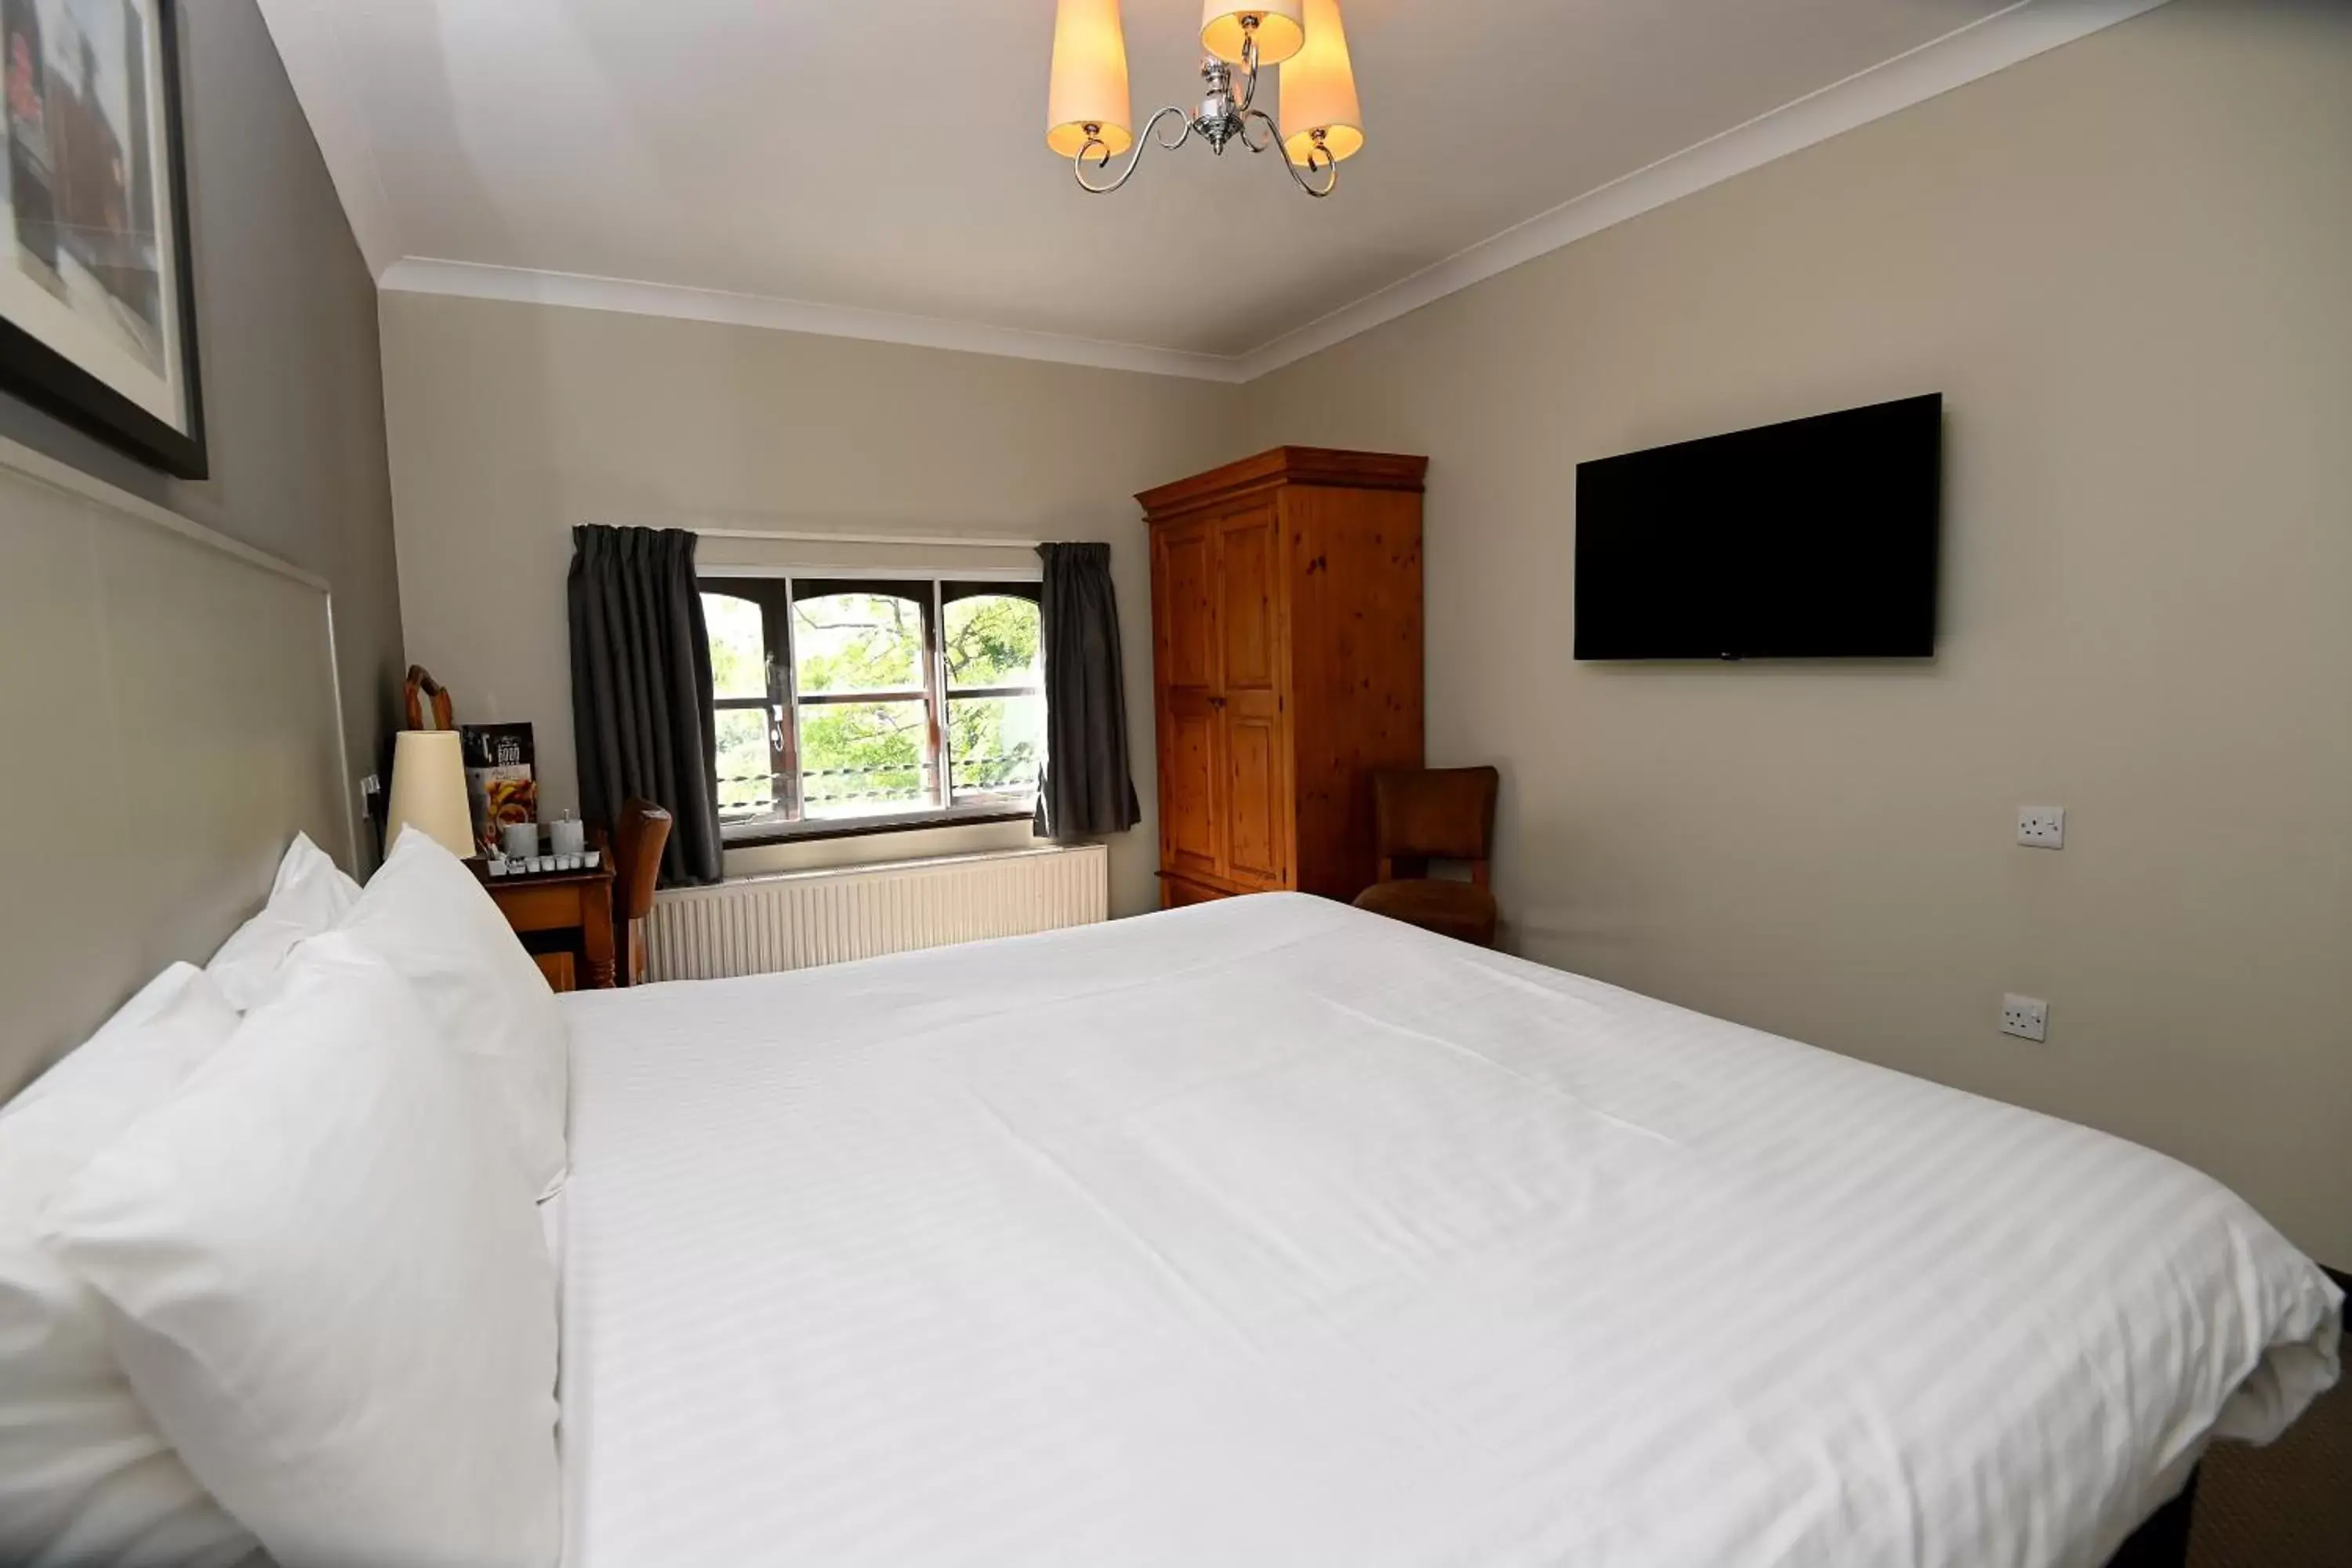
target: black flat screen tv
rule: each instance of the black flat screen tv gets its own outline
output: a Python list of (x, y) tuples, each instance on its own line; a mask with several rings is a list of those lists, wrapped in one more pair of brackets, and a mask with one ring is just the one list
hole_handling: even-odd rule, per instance
[(1580, 464), (1576, 501), (1574, 656), (1578, 660), (1929, 658), (1934, 652), (1941, 467), (1941, 395), (1930, 395)]

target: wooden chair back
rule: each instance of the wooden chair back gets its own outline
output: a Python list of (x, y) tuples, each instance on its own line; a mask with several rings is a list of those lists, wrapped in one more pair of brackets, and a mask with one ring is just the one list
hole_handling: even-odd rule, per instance
[(412, 665), (406, 673), (404, 696), (407, 729), (446, 731), (455, 728), (452, 701), (446, 690), (421, 666)]
[(1431, 859), (1454, 860), (1468, 863), (1475, 886), (1488, 886), (1500, 775), (1493, 766), (1437, 770), (1382, 771), (1373, 778), (1379, 879), (1383, 882), (1425, 877)]
[(615, 878), (614, 902), (617, 943), (622, 953), (621, 981), (625, 986), (642, 983), (644, 963), (643, 922), (650, 912), (673, 820), (667, 810), (642, 798), (633, 797), (624, 804), (611, 836)]

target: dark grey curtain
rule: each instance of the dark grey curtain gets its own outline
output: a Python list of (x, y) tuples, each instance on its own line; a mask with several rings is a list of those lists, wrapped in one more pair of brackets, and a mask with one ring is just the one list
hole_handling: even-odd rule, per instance
[(639, 795), (670, 811), (675, 822), (661, 868), (664, 885), (716, 883), (722, 875), (714, 761), (716, 749), (710, 653), (695, 565), (697, 536), (688, 531), (582, 525), (573, 531), (575, 548), (568, 583), (576, 750), (583, 820), (610, 826), (625, 800)]
[(1046, 707), (1047, 763), (1038, 786), (1037, 835), (1063, 839), (1124, 832), (1139, 821), (1139, 803), (1130, 773), (1119, 625), (1109, 572), (1109, 545), (1100, 543), (1050, 543), (1037, 547), (1044, 564), (1041, 600), (1041, 634)]

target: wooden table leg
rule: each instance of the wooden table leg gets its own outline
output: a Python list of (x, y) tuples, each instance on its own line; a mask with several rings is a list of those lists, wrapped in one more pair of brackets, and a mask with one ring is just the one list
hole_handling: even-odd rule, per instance
[(584, 986), (589, 989), (612, 989), (617, 985), (614, 933), (612, 909), (612, 879), (604, 877), (582, 889), (582, 940), (584, 961)]

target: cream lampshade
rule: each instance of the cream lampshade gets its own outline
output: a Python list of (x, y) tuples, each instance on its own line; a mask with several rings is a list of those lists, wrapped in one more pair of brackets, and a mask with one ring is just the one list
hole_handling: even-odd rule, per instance
[(1124, 153), (1133, 142), (1129, 73), (1118, 0), (1059, 0), (1051, 67), (1047, 140), (1049, 148), (1065, 158), (1078, 156), (1089, 142), (1088, 124), (1099, 128), (1092, 134), (1113, 157)]
[(397, 843), (402, 828), (415, 826), (461, 858), (475, 854), (473, 824), (467, 796), (458, 733), (455, 730), (401, 731), (396, 737), (386, 834), (387, 848)]
[(1343, 160), (1360, 151), (1364, 143), (1361, 112), (1338, 0), (1305, 0), (1306, 46), (1281, 72), (1283, 121), (1287, 135), (1285, 151), (1295, 164), (1307, 165), (1317, 144), (1316, 132), (1323, 132), (1322, 144), (1334, 160)]
[(1244, 59), (1244, 44), (1252, 30), (1244, 26), (1245, 19), (1255, 21), (1258, 65), (1277, 65), (1297, 54), (1306, 39), (1301, 0), (1273, 0), (1266, 4), (1236, 7), (1231, 0), (1204, 0), (1202, 31), (1202, 43), (1211, 55), (1238, 65)]

